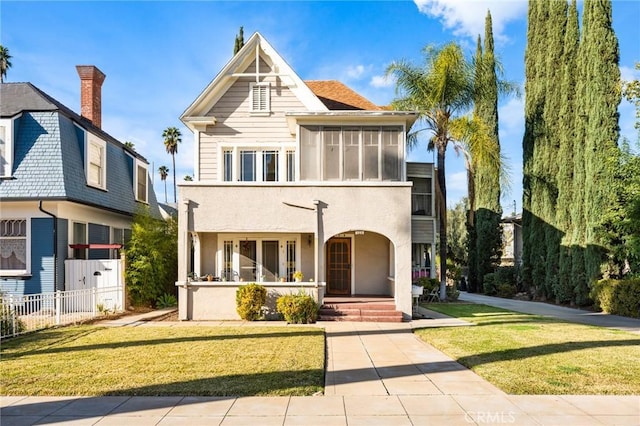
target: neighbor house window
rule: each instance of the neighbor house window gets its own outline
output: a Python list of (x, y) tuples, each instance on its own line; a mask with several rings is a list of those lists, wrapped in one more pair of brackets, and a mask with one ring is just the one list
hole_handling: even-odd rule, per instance
[(136, 184), (136, 200), (146, 203), (148, 194), (147, 187), (148, 180), (147, 171), (147, 167), (142, 163), (137, 163)]
[(240, 151), (240, 181), (256, 181), (256, 151)]
[[(71, 240), (73, 244), (87, 244), (87, 227), (86, 223), (74, 222), (72, 230), (73, 234), (72, 235)], [(73, 259), (87, 259), (87, 249), (73, 249)]]
[(425, 215), (429, 216), (433, 213), (431, 207), (432, 203), (431, 178), (410, 178), (409, 180), (413, 183), (412, 190), (412, 215)]
[(270, 87), (269, 83), (253, 83), (250, 85), (251, 95), (251, 112), (270, 112)]
[(12, 135), (13, 131), (12, 120), (8, 119), (0, 120), (0, 177), (10, 177), (12, 173), (13, 147), (13, 140)]
[(87, 184), (102, 189), (106, 189), (106, 144), (102, 141), (89, 135), (87, 146)]
[(2, 274), (13, 275), (28, 273), (28, 245), (29, 247), (27, 236), (28, 223), (26, 219), (12, 219), (8, 220), (0, 220), (0, 271)]

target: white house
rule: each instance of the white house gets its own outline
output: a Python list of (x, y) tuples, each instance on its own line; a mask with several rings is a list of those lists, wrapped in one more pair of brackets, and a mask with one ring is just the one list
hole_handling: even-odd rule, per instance
[[(182, 320), (237, 319), (235, 293), (239, 285), (258, 281), (269, 289), (269, 306), (273, 306), (276, 295), (302, 290), (314, 295), (320, 303), (325, 296), (391, 296), (404, 319), (410, 319), (412, 309), (411, 283), (416, 274), (434, 274), (429, 262), (435, 247), (434, 169), (432, 164), (406, 163), (406, 134), (417, 118), (416, 112), (394, 111), (377, 106), (337, 81), (303, 81), (261, 35), (256, 32), (180, 117), (193, 132), (195, 145), (194, 181), (179, 183), (179, 282), (179, 315)], [(304, 274), (303, 282), (295, 283), (292, 276), (296, 270)], [(212, 281), (196, 279), (209, 274)]]

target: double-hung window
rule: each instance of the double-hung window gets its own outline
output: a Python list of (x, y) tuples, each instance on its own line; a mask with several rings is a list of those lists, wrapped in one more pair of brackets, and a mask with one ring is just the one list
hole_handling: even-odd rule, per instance
[(224, 182), (238, 181), (243, 182), (290, 182), (295, 181), (296, 169), (295, 151), (292, 144), (282, 146), (272, 145), (261, 147), (249, 146), (221, 147), (221, 166), (219, 179)]
[(263, 151), (263, 163), (262, 167), (263, 173), (262, 180), (266, 182), (269, 181), (278, 181), (278, 151)]
[(106, 143), (103, 141), (89, 134), (87, 138), (86, 155), (86, 162), (87, 184), (102, 189), (106, 189)]
[(240, 150), (240, 181), (256, 181), (256, 150)]
[(142, 202), (146, 203), (148, 198), (148, 190), (147, 185), (148, 181), (147, 170), (147, 166), (142, 162), (138, 161), (136, 167), (136, 183), (135, 187), (136, 195), (136, 200)]
[(29, 252), (28, 229), (28, 221), (25, 219), (9, 219), (7, 220), (0, 220), (0, 272), (4, 275), (19, 275), (29, 273)]

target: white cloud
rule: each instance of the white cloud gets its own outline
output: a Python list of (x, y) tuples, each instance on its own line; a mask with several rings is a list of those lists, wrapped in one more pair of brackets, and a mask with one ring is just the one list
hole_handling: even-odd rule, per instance
[(487, 10), (491, 10), (494, 38), (503, 41), (508, 39), (504, 33), (505, 27), (508, 22), (526, 17), (527, 2), (523, 0), (414, 0), (420, 12), (440, 20), (444, 28), (452, 31), (456, 36), (467, 36), (474, 39), (484, 34), (484, 27)]
[(392, 87), (394, 84), (393, 78), (389, 77), (385, 75), (376, 75), (371, 78), (370, 85), (376, 88), (385, 88)]
[(621, 79), (625, 81), (629, 81), (640, 78), (640, 70), (635, 69), (635, 68), (624, 66), (620, 66)]
[(366, 70), (364, 65), (360, 65), (351, 66), (353, 65), (348, 66), (346, 70), (346, 75), (351, 79), (359, 79), (364, 75)]

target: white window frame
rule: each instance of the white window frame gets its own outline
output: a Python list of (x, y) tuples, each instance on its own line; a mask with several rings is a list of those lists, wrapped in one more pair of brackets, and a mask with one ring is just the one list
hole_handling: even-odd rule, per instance
[[(134, 183), (133, 187), (135, 199), (140, 202), (148, 204), (149, 186), (149, 182), (148, 165), (142, 161), (136, 159), (135, 166), (134, 179)], [(138, 172), (139, 168), (143, 168), (145, 171), (145, 195), (144, 199), (140, 199), (138, 195), (139, 174)]]
[[(103, 190), (106, 190), (107, 164), (107, 146), (106, 142), (87, 132), (86, 134), (85, 151), (85, 170), (87, 185), (96, 188)], [(91, 152), (91, 146), (95, 146), (101, 149), (102, 153), (100, 161), (101, 173), (100, 182), (93, 182), (90, 180)]]
[[(26, 221), (25, 225), (26, 229), (25, 237), (26, 242), (25, 247), (26, 265), (26, 269), (21, 270), (13, 269), (0, 269), (0, 276), (7, 277), (15, 277), (29, 275), (31, 274), (31, 218), (27, 217), (8, 217), (0, 219), (3, 221), (6, 220), (24, 220)], [(0, 238), (15, 239), (22, 238), (24, 237), (0, 237)]]
[[(250, 83), (250, 97), (249, 110), (252, 115), (269, 115), (271, 111), (270, 97), (271, 97), (270, 82), (257, 82), (255, 83)], [(258, 109), (255, 108), (256, 94), (260, 97), (264, 93), (264, 106), (262, 106), (261, 99), (258, 99)], [(261, 88), (267, 88), (265, 90)]]
[(14, 155), (13, 156), (14, 148), (14, 142), (13, 138), (14, 126), (14, 119), (18, 117), (11, 118), (7, 119), (0, 119), (0, 127), (4, 127), (4, 155), (0, 156), (0, 161), (3, 161), (7, 164), (4, 164), (4, 171), (0, 174), (0, 178), (9, 178), (12, 176)]
[[(218, 181), (222, 182), (245, 183), (253, 184), (258, 183), (263, 183), (268, 185), (289, 183), (293, 182), (287, 180), (287, 152), (293, 152), (294, 157), (294, 161), (298, 162), (297, 157), (296, 142), (281, 143), (267, 143), (258, 145), (245, 143), (220, 143), (218, 146), (218, 156), (219, 160), (218, 175)], [(241, 169), (241, 151), (251, 151), (255, 152), (255, 181), (242, 181), (240, 173)], [(277, 181), (263, 181), (264, 159), (264, 152), (273, 151), (277, 152)], [(225, 181), (225, 153), (231, 153), (231, 181)], [(297, 170), (294, 170), (294, 182), (297, 178)]]
[(232, 269), (234, 277), (231, 281), (235, 281), (239, 278), (240, 258), (240, 243), (247, 240), (256, 241), (256, 282), (261, 282), (263, 273), (262, 268), (262, 241), (278, 241), (279, 247), (279, 266), (278, 277), (285, 277), (287, 269), (287, 241), (295, 241), (296, 270), (301, 270), (301, 257), (302, 251), (300, 234), (218, 234), (218, 249), (216, 253), (216, 261), (215, 272), (217, 276), (222, 276), (224, 267), (224, 241), (232, 241), (233, 252), (232, 253)]

